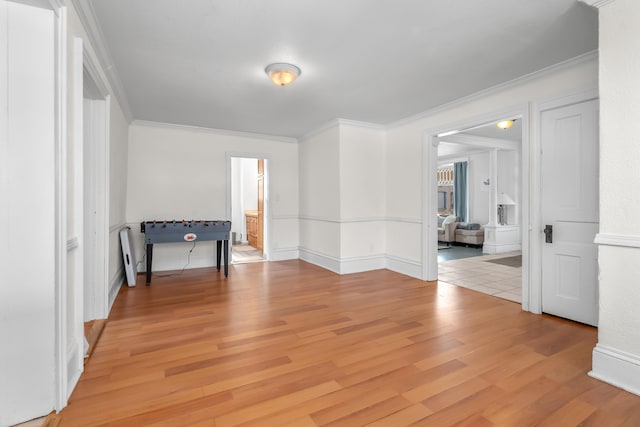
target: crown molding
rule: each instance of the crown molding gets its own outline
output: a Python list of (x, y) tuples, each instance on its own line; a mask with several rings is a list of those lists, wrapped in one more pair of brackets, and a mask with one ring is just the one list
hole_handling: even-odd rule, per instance
[(385, 131), (388, 127), (385, 125), (347, 119), (338, 118), (329, 121), (323, 124), (318, 127), (307, 132), (300, 137), (298, 141), (302, 142), (311, 138), (325, 131), (334, 127), (342, 126), (342, 125), (346, 126), (362, 128), (366, 129), (379, 130)]
[(377, 130), (386, 130), (387, 126), (385, 125), (368, 122), (359, 121), (339, 118), (337, 121), (339, 125), (342, 125), (354, 127)]
[(386, 129), (391, 129), (399, 127), (466, 104), (521, 85), (548, 75), (591, 61), (597, 61), (598, 57), (598, 51), (594, 50), (578, 56), (511, 80), (482, 90), (467, 96), (440, 105), (433, 108), (388, 124)]
[(297, 139), (299, 142), (303, 142), (325, 131), (335, 127), (339, 127), (339, 119), (334, 119), (325, 123), (314, 129), (307, 132)]
[(109, 50), (104, 40), (104, 36), (98, 22), (92, 5), (90, 0), (72, 0), (73, 5), (86, 32), (97, 57), (101, 67), (105, 74), (110, 85), (111, 89), (116, 97), (124, 115), (130, 124), (133, 119), (133, 114), (121, 81)]
[(132, 120), (131, 125), (147, 127), (170, 129), (194, 132), (207, 133), (220, 135), (246, 138), (267, 140), (279, 142), (291, 143), (295, 143), (299, 142), (296, 138), (263, 134), (229, 130), (201, 127), (169, 123), (141, 120)]
[(579, 0), (582, 2), (588, 5), (598, 8), (600, 8), (610, 3), (612, 3), (616, 0)]
[(65, 7), (65, 1), (63, 0), (48, 0), (48, 1), (50, 5), (53, 10), (57, 11), (62, 8)]
[(29, 6), (54, 11), (57, 16), (60, 9), (64, 7), (64, 0), (11, 0), (15, 3), (23, 4)]

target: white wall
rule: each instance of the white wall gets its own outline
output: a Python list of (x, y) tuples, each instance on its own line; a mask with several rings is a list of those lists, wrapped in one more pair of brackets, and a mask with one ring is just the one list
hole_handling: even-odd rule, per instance
[(236, 238), (246, 240), (243, 217), (242, 202), (242, 181), (241, 158), (231, 158), (231, 180), (232, 218), (231, 216), (232, 226), (231, 231), (236, 233)]
[(594, 352), (593, 375), (606, 381), (640, 394), (640, 282), (640, 200), (637, 190), (640, 186), (640, 175), (636, 166), (640, 163), (640, 123), (637, 119), (637, 114), (640, 109), (640, 81), (637, 76), (640, 65), (640, 3), (635, 0), (618, 0), (605, 4), (600, 9), (600, 127), (600, 231), (595, 241), (602, 243), (599, 248), (599, 283), (600, 299), (598, 343)]
[(257, 159), (239, 158), (235, 157), (231, 159), (232, 187), (231, 189), (232, 193), (232, 227), (231, 231), (236, 233), (236, 238), (245, 242), (247, 241), (246, 228), (246, 221), (244, 213), (247, 210), (257, 210)]
[(339, 273), (346, 273), (380, 268), (384, 268), (386, 243), (385, 222), (386, 177), (384, 156), (385, 152), (385, 135), (382, 130), (365, 124), (338, 120), (302, 140), (300, 144), (301, 194), (301, 258)]
[[(127, 204), (127, 220), (137, 237), (135, 244), (137, 259), (141, 260), (144, 252), (143, 241), (144, 236), (140, 231), (139, 222), (147, 220), (226, 219), (231, 209), (227, 205), (227, 186), (231, 186), (226, 156), (240, 153), (269, 159), (271, 218), (271, 259), (297, 258), (298, 241), (298, 146), (286, 139), (277, 139), (251, 135), (161, 124), (134, 122), (129, 129), (129, 156)], [(190, 245), (177, 243), (154, 245), (153, 271), (181, 269), (185, 266)], [(189, 268), (205, 267), (215, 265), (214, 243), (210, 242), (199, 242), (192, 254)], [(145, 271), (145, 263), (141, 263), (138, 271)]]
[[(422, 222), (423, 190), (424, 174), (422, 160), (426, 130), (450, 126), (454, 129), (456, 124), (470, 117), (479, 117), (489, 113), (527, 104), (533, 101), (545, 100), (592, 89), (597, 87), (597, 62), (595, 58), (589, 57), (584, 60), (566, 65), (532, 78), (525, 79), (515, 85), (510, 85), (480, 94), (393, 125), (388, 131), (386, 156), (387, 160), (387, 214), (389, 218), (387, 225), (387, 253), (389, 257), (396, 257), (407, 264), (422, 265), (422, 233), (427, 231)], [(406, 273), (415, 275), (407, 268)]]
[(423, 183), (421, 135), (421, 130), (417, 130), (415, 134), (408, 128), (406, 132), (390, 129), (386, 136), (386, 177), (385, 184), (387, 221), (386, 226), (386, 251), (387, 257), (393, 259), (395, 265), (388, 265), (392, 270), (418, 277), (422, 269), (422, 201)]
[[(385, 136), (382, 130), (346, 124), (340, 124), (340, 178), (339, 189), (341, 230), (341, 246), (340, 253), (343, 261), (349, 260), (361, 262), (374, 257), (383, 257), (386, 249), (385, 226), (386, 175), (385, 158)], [(359, 270), (357, 264), (341, 269), (350, 271)]]
[(55, 184), (56, 180), (55, 125), (55, 89), (53, 76), (54, 68), (54, 16), (52, 11), (0, 0), (0, 198), (0, 270), (3, 274), (0, 289), (0, 364), (2, 371), (0, 378), (0, 426), (8, 426), (48, 413), (54, 408), (55, 394), (55, 281), (57, 269), (55, 254), (56, 231)]
[(300, 183), (300, 245), (301, 257), (315, 263), (319, 263), (316, 257), (330, 258), (336, 260), (340, 258), (340, 177), (339, 150), (340, 136), (339, 127), (335, 125), (328, 128), (300, 141), (299, 145)]
[(483, 225), (487, 224), (489, 220), (489, 186), (482, 183), (490, 177), (489, 164), (489, 157), (488, 152), (472, 154), (468, 156), (468, 179), (469, 201), (469, 223), (477, 223)]
[(242, 199), (243, 212), (246, 210), (257, 210), (257, 197), (258, 199), (257, 182), (258, 175), (257, 166), (257, 159), (241, 159), (242, 170), (242, 180), (243, 184)]
[(506, 205), (507, 217), (507, 223), (510, 225), (515, 225), (520, 223), (520, 207), (522, 204), (520, 190), (521, 186), (520, 165), (521, 156), (519, 151), (511, 150), (500, 150), (498, 153), (498, 173), (497, 194), (499, 195), (503, 192), (511, 198), (517, 204), (512, 206)]

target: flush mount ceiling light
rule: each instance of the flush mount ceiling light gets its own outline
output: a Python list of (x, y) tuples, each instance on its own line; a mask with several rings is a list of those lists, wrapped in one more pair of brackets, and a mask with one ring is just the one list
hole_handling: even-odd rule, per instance
[(293, 82), (301, 73), (300, 69), (296, 66), (291, 64), (285, 63), (274, 63), (269, 65), (265, 68), (265, 72), (273, 82), (273, 83), (277, 85), (284, 86), (289, 84)]
[(508, 129), (514, 124), (515, 120), (504, 120), (499, 122), (495, 125), (499, 128), (504, 130)]

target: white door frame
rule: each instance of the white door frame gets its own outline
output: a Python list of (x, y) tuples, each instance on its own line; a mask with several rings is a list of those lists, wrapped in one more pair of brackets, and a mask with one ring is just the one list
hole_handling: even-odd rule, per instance
[(437, 228), (436, 217), (432, 213), (437, 212), (437, 176), (439, 135), (451, 132), (460, 131), (482, 124), (495, 122), (506, 117), (519, 117), (522, 121), (521, 180), (522, 207), (520, 213), (522, 256), (523, 260), (522, 269), (522, 310), (537, 312), (530, 302), (530, 267), (531, 263), (530, 230), (530, 163), (532, 158), (529, 138), (530, 120), (530, 105), (526, 103), (495, 111), (469, 117), (459, 121), (427, 129), (423, 132), (423, 191), (422, 234), (423, 238), (422, 247), (423, 280), (436, 281), (438, 277), (437, 252)]
[(263, 253), (265, 260), (269, 261), (271, 252), (271, 211), (271, 179), (270, 175), (273, 166), (273, 162), (270, 155), (265, 153), (228, 152), (227, 152), (226, 151), (225, 168), (225, 178), (226, 206), (225, 211), (227, 220), (231, 220), (232, 216), (231, 207), (232, 209), (232, 187), (231, 158), (263, 159), (266, 160), (264, 167), (264, 207), (265, 209), (263, 221)]
[[(85, 254), (87, 238), (84, 234), (85, 219), (88, 214), (85, 210), (84, 187), (87, 182), (92, 183), (95, 200), (95, 251), (90, 253), (91, 260), (84, 259), (80, 264), (85, 268), (90, 265), (90, 281), (94, 286), (86, 289), (83, 283), (85, 271), (76, 271), (76, 291), (82, 298), (76, 302), (84, 305), (84, 290), (91, 292), (89, 298), (89, 307), (83, 307), (80, 312), (87, 308), (89, 312), (83, 314), (84, 320), (103, 319), (108, 316), (109, 292), (108, 270), (109, 236), (109, 146), (110, 100), (107, 87), (100, 74), (96, 65), (85, 48), (81, 39), (77, 38), (74, 42), (74, 92), (75, 96), (74, 103), (74, 159), (79, 162), (76, 171), (74, 202), (75, 222), (80, 238), (80, 251)], [(84, 95), (84, 71), (90, 76), (98, 90), (101, 98), (92, 102), (100, 103), (90, 118), (84, 117), (83, 111)], [(94, 152), (91, 158), (89, 170), (84, 170), (85, 128), (86, 123), (93, 123), (91, 131)]]
[(55, 250), (56, 256), (55, 300), (55, 409), (59, 411), (66, 406), (70, 394), (69, 385), (68, 359), (67, 312), (67, 186), (67, 37), (67, 11), (63, 0), (48, 0), (47, 4), (55, 12), (55, 38), (54, 42), (55, 56), (55, 72), (54, 78), (56, 95), (55, 108), (55, 124), (56, 128), (55, 143), (56, 162), (55, 171), (55, 187), (56, 191), (55, 200), (56, 219)]
[[(541, 191), (531, 191), (531, 216), (530, 235), (531, 265), (536, 267), (530, 271), (530, 311), (537, 313), (542, 313), (542, 253), (543, 247), (541, 239), (543, 232), (541, 197)], [(599, 97), (597, 87), (589, 90), (566, 96), (532, 102), (531, 141), (531, 153), (540, 153), (542, 145), (541, 138), (541, 118), (543, 112), (554, 109), (593, 100)], [(542, 164), (540, 154), (532, 157), (531, 170), (531, 188), (541, 190), (541, 170)]]
[[(98, 68), (89, 55), (88, 51), (83, 48), (82, 53), (83, 74), (85, 70), (93, 81), (99, 92), (100, 99), (90, 101), (97, 104), (90, 118), (82, 117), (81, 124), (83, 128), (79, 136), (83, 139), (81, 146), (76, 148), (84, 150), (87, 143), (84, 139), (87, 123), (92, 127), (89, 131), (93, 139), (95, 151), (90, 161), (91, 167), (89, 171), (83, 170), (83, 185), (90, 181), (94, 186), (95, 202), (95, 237), (96, 241), (95, 251), (91, 260), (84, 260), (85, 267), (88, 263), (91, 267), (90, 277), (95, 286), (87, 289), (92, 292), (90, 308), (91, 312), (89, 316), (85, 315), (85, 320), (106, 319), (109, 313), (109, 264), (108, 260), (109, 248), (109, 131), (111, 99), (105, 83), (98, 72)], [(87, 214), (83, 208), (83, 214)]]
[[(54, 356), (55, 364), (54, 407), (58, 412), (66, 406), (70, 391), (68, 385), (69, 379), (68, 364), (67, 307), (67, 160), (67, 40), (67, 11), (63, 0), (42, 0), (34, 3), (40, 7), (50, 9), (54, 11), (54, 64), (55, 104), (54, 109), (55, 137), (55, 222), (56, 226), (55, 237), (55, 288), (54, 293), (55, 297)], [(24, 1), (22, 3), (33, 4)]]

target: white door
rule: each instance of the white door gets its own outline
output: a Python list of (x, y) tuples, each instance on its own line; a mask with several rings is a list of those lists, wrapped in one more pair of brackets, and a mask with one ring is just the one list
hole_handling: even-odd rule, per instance
[(596, 326), (598, 317), (597, 247), (593, 242), (599, 227), (598, 207), (599, 203), (598, 142), (598, 101), (594, 100), (542, 112), (541, 121), (542, 171), (542, 227), (549, 231), (542, 235), (542, 310), (547, 313)]

